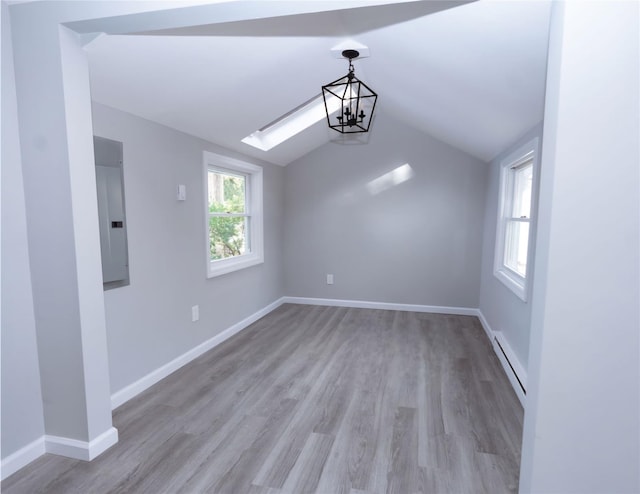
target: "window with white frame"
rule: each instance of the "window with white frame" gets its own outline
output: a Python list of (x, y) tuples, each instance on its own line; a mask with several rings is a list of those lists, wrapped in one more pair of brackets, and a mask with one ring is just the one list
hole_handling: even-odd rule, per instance
[(204, 156), (204, 171), (206, 218), (207, 276), (213, 277), (258, 264), (263, 262), (262, 187), (262, 168), (253, 164), (205, 151)]
[(534, 186), (537, 173), (537, 167), (538, 139), (536, 138), (510, 155), (501, 163), (500, 186), (500, 198), (494, 266), (494, 275), (523, 300), (527, 300), (528, 277), (531, 270), (530, 261), (530, 247), (532, 243), (532, 217), (535, 205), (534, 198)]

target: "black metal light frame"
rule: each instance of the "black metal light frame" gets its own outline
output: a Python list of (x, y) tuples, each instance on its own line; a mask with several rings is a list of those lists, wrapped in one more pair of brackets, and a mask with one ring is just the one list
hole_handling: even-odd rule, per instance
[[(360, 55), (357, 50), (343, 50), (342, 56), (349, 59), (349, 73), (345, 76), (322, 87), (323, 97), (329, 127), (341, 133), (361, 133), (369, 131), (370, 126), (377, 99), (377, 94), (363, 82), (355, 77), (352, 60)], [(333, 123), (327, 101), (330, 97), (335, 97), (341, 100), (341, 108)]]

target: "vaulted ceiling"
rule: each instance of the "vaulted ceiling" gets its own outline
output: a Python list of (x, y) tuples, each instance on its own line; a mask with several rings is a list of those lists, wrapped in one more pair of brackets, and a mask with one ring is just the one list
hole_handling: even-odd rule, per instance
[[(346, 74), (348, 63), (330, 53), (333, 47), (345, 42), (368, 46), (371, 56), (354, 61), (356, 75), (378, 93), (377, 119), (385, 113), (487, 162), (543, 118), (548, 28), (550, 3), (546, 1), (382, 1), (372, 2), (326, 2), (324, 9), (299, 9), (304, 2), (280, 2), (277, 14), (269, 15), (270, 2), (218, 2), (212, 16), (202, 16), (200, 22), (178, 22), (164, 29), (134, 34), (103, 34), (87, 44), (93, 100), (100, 102), (274, 164), (285, 165), (329, 141), (342, 137), (328, 128), (324, 120), (268, 151), (261, 151), (241, 142), (243, 138), (318, 94), (322, 85)], [(231, 4), (246, 14), (222, 15)], [(284, 15), (282, 6), (288, 3), (297, 7)], [(253, 8), (261, 15), (248, 15)]]

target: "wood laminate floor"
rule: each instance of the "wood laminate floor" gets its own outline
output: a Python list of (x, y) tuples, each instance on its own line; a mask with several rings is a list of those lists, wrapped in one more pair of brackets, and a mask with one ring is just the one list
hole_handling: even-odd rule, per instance
[(484, 493), (495, 494), (517, 491), (523, 411), (476, 317), (286, 304), (114, 411), (114, 419), (121, 440), (91, 463), (46, 454), (2, 483), (2, 493), (232, 493), (247, 494)]

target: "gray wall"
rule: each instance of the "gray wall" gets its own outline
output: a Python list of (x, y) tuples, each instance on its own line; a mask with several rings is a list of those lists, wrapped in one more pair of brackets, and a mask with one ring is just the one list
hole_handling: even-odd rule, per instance
[(11, 36), (7, 5), (2, 3), (2, 107), (1, 228), (2, 297), (1, 302), (1, 448), (3, 459), (42, 436), (44, 432), (43, 414), (30, 269), (29, 261), (24, 191), (21, 164), (12, 52), (11, 47)]
[[(487, 198), (484, 219), (484, 235), (482, 261), (482, 270), (479, 307), (493, 331), (500, 331), (526, 371), (528, 361), (531, 315), (531, 301), (524, 302), (494, 276), (493, 272), (499, 199), (500, 165), (501, 160), (521, 146), (535, 137), (540, 137), (539, 145), (542, 140), (542, 123), (540, 123), (498, 156), (490, 163), (489, 177), (487, 185)], [(529, 272), (533, 274), (535, 254), (535, 248), (530, 254), (530, 263)]]
[[(285, 173), (285, 293), (295, 296), (443, 306), (478, 307), (483, 218), (487, 171), (487, 164), (378, 112), (367, 145), (349, 145), (330, 142), (287, 166)], [(413, 175), (406, 181), (393, 185), (393, 176), (384, 175), (408, 163)], [(335, 275), (335, 284), (330, 286), (325, 283), (328, 272)]]
[[(222, 153), (242, 159), (239, 155), (219, 148), (208, 142), (111, 108), (93, 104), (94, 134), (123, 142), (123, 161), (130, 272), (130, 285), (105, 292), (105, 301), (111, 385), (112, 392), (118, 391), (283, 296), (282, 260), (283, 216), (283, 168), (258, 162), (264, 169), (264, 208), (265, 260), (263, 264), (211, 279), (206, 279), (202, 150)], [(176, 200), (177, 184), (186, 184), (187, 200), (183, 203)], [(200, 305), (200, 321), (191, 323), (192, 305)]]

